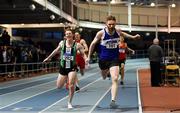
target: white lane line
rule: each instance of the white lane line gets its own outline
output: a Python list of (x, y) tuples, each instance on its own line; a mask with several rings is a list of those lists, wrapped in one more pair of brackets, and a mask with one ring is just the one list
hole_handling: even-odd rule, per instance
[[(0, 96), (8, 95), (8, 94), (15, 93), (15, 92), (18, 92), (47, 84), (49, 84), (49, 83), (56, 81), (56, 79), (52, 81), (50, 81), (45, 83), (39, 84), (38, 85), (30, 86), (31, 87), (23, 88), (24, 89), (16, 90), (16, 91), (13, 91), (8, 93), (2, 94)], [(85, 78), (91, 76), (92, 74), (89, 75), (85, 77)], [(81, 79), (84, 79), (84, 76), (80, 78), (80, 81)], [(57, 78), (57, 77), (56, 77)]]
[(140, 93), (140, 89), (139, 78), (139, 73), (138, 75), (139, 69), (136, 70), (137, 80), (137, 87), (138, 99), (138, 103), (139, 113), (143, 113), (142, 108), (141, 97)]
[[(28, 97), (15, 102), (2, 107), (0, 107), (0, 111), (2, 109), (10, 106), (18, 103), (33, 97), (47, 92), (53, 90), (57, 88), (58, 87), (55, 87), (50, 89), (36, 94)], [(93, 73), (87, 76), (84, 76), (78, 80), (82, 80), (94, 75), (96, 75), (98, 72), (94, 73)], [(53, 82), (53, 81), (52, 80), (52, 82)], [(42, 84), (41, 83), (41, 85), (42, 85)]]
[(36, 87), (37, 87), (47, 84), (51, 83), (57, 80), (52, 80), (54, 81), (51, 81), (44, 83), (32, 86), (19, 90), (13, 91), (8, 93), (2, 94), (0, 96), (2, 96), (9, 95), (9, 94), (18, 92), (29, 89)]
[[(37, 113), (43, 113), (44, 112), (53, 106), (62, 101), (68, 98), (68, 96), (65, 97), (54, 103), (42, 110)], [(80, 89), (81, 90), (85, 89), (86, 88), (91, 85), (100, 80), (102, 80), (102, 78), (100, 78), (88, 84)], [(76, 91), (75, 93), (77, 93)]]
[[(53, 73), (49, 74), (45, 74), (40, 76), (34, 77), (23, 79), (21, 79), (13, 81), (9, 81), (1, 84), (0, 87), (1, 85), (0, 89), (6, 89), (4, 88), (14, 87), (20, 85), (26, 84), (34, 82), (41, 80), (49, 79), (53, 78), (57, 78), (56, 74), (57, 75), (59, 74), (57, 73)], [(95, 68), (91, 70), (87, 70), (86, 72), (88, 72), (97, 69)]]
[(2, 109), (10, 106), (23, 101), (38, 95), (42, 94), (51, 90), (57, 89), (55, 88), (51, 88), (51, 89), (44, 91), (40, 93), (38, 93), (34, 95), (28, 97), (15, 102), (7, 105), (0, 108), (0, 111)]
[[(111, 89), (111, 85), (110, 87), (104, 94), (96, 103), (91, 109), (88, 113), (92, 113), (96, 107), (107, 94)], [(131, 69), (127, 69), (126, 71), (125, 69), (125, 72), (129, 70)], [(118, 79), (119, 80), (120, 79), (120, 75)]]
[(107, 94), (111, 89), (111, 86), (103, 95), (95, 104), (90, 110), (88, 113), (92, 113), (96, 107)]
[[(7, 86), (1, 86), (0, 90), (1, 89), (3, 89), (16, 86), (30, 83), (35, 82), (41, 80), (55, 78), (51, 76), (53, 75), (49, 75), (48, 77), (43, 77), (36, 79), (38, 78), (29, 78), (25, 79), (28, 81), (22, 80), (24, 79), (17, 80), (15, 80), (19, 82), (11, 85), (10, 86), (11, 82), (10, 80), (9, 84), (10, 83), (9, 85), (7, 81), (7, 84), (3, 84)], [(43, 75), (42, 74), (42, 76), (43, 76)], [(33, 81), (33, 79), (34, 79), (34, 80)], [(32, 81), (29, 81), (30, 80)], [(14, 82), (15, 82), (15, 81), (14, 80)], [(22, 82), (23, 82), (23, 83), (22, 84)]]

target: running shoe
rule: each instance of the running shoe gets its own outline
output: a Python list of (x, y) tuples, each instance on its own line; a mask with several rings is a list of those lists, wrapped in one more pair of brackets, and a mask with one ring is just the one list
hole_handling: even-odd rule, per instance
[(119, 84), (124, 85), (124, 82), (122, 81), (119, 82), (121, 83)]
[(113, 109), (117, 108), (118, 107), (113, 99), (110, 104), (110, 108)]
[(68, 102), (68, 109), (72, 109), (73, 108), (72, 104)]
[(76, 85), (75, 91), (79, 91), (81, 89), (77, 86)]

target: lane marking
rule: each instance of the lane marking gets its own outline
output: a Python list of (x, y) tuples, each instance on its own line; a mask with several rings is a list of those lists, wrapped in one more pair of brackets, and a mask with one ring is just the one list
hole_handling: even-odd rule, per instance
[[(0, 110), (10, 106), (18, 103), (31, 98), (38, 95), (45, 93), (52, 90), (56, 89), (58, 87), (55, 87), (50, 89), (36, 94), (28, 97), (15, 102), (5, 106), (1, 107), (0, 106)], [(93, 73), (87, 76), (84, 76), (78, 80), (82, 80), (95, 75), (100, 72), (95, 72), (97, 73)], [(52, 82), (54, 82), (53, 80)], [(42, 84), (41, 83), (41, 85), (42, 85)]]
[(12, 111), (17, 111), (15, 112), (20, 111), (28, 111), (28, 113), (31, 109), (32, 111), (32, 107), (16, 107), (18, 108), (13, 108)]
[[(58, 75), (57, 71), (56, 73), (45, 74), (42, 74), (44, 75), (34, 77), (22, 79), (11, 81), (6, 82), (1, 84), (0, 87), (1, 85), (0, 89), (6, 89), (4, 88), (14, 87), (20, 85), (26, 84), (38, 81), (47, 79), (56, 78), (57, 78), (56, 74)], [(87, 69), (87, 71), (85, 72), (88, 72), (97, 69), (93, 67), (90, 67), (93, 69)], [(29, 81), (30, 80), (32, 81)]]
[(12, 93), (18, 92), (29, 89), (36, 87), (43, 86), (41, 85), (51, 84), (49, 83), (53, 82), (57, 80), (52, 80), (54, 81), (51, 81), (44, 83), (32, 86), (22, 89), (10, 92), (3, 94), (0, 95), (0, 96), (4, 96)]
[(139, 77), (139, 72), (138, 74), (139, 70), (139, 69), (136, 70), (137, 80), (137, 87), (138, 99), (138, 103), (139, 113), (143, 113), (142, 109), (142, 105), (141, 100), (140, 90)]
[[(68, 96), (65, 97), (54, 103), (42, 110), (37, 113), (42, 113), (50, 108), (60, 102), (68, 98)], [(81, 90), (82, 90), (88, 87), (96, 82), (100, 80), (102, 80), (102, 78), (100, 78), (88, 84), (80, 89)], [(77, 93), (77, 92), (78, 91), (74, 92)]]
[[(96, 107), (107, 94), (111, 89), (112, 84), (109, 88), (108, 90), (107, 88), (107, 90), (103, 95), (96, 103), (91, 109), (88, 113), (92, 113)], [(125, 72), (129, 70), (131, 69), (127, 69), (126, 71), (125, 69)], [(119, 75), (118, 82), (120, 78), (120, 77)]]
[[(8, 83), (10, 83), (11, 84), (11, 82), (13, 82), (13, 81), (6, 82), (4, 85), (7, 85), (3, 87), (2, 85), (0, 89), (5, 89), (10, 87), (14, 87), (19, 85), (28, 84), (28, 83), (32, 83), (32, 82), (40, 81), (40, 80), (51, 79), (51, 78), (55, 78), (55, 77), (52, 77), (52, 75), (50, 75), (47, 77), (44, 78), (44, 77), (37, 78), (38, 79), (34, 78), (34, 80), (32, 78), (27, 78), (24, 80), (22, 79), (15, 81), (14, 82), (17, 82), (18, 81), (18, 83), (12, 83), (12, 85), (9, 85)], [(25, 80), (27, 80), (26, 82)], [(29, 80), (31, 80), (30, 82)], [(24, 83), (22, 83), (23, 81)], [(43, 76), (43, 75), (42, 75)], [(7, 83), (7, 84), (6, 83)], [(7, 86), (8, 85), (8, 86)]]
[(92, 113), (96, 107), (107, 94), (111, 89), (111, 85), (110, 87), (103, 95), (95, 104), (90, 110), (88, 113)]
[[(50, 81), (45, 83), (39, 84), (25, 88), (18, 90), (10, 92), (3, 94), (0, 95), (1, 96), (7, 95), (13, 93), (18, 92), (29, 89), (43, 85), (48, 84), (52, 82), (56, 81), (56, 79), (52, 81)], [(85, 78), (87, 77), (82, 76), (80, 79), (80, 80)], [(92, 75), (91, 73), (90, 76)], [(51, 79), (50, 77), (49, 79)], [(31, 83), (30, 81), (29, 83)], [(94, 69), (93, 68), (93, 70), (94, 70)], [(57, 76), (56, 77), (57, 79)], [(89, 77), (89, 76), (88, 75), (88, 77)], [(40, 80), (41, 80), (41, 79), (40, 78)], [(26, 83), (25, 82), (25, 84), (26, 84)]]

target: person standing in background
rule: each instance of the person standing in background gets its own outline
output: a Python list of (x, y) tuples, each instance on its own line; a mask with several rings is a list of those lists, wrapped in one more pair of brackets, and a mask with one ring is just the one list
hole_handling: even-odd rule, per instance
[(151, 78), (151, 85), (152, 87), (156, 87), (160, 86), (161, 82), (162, 84), (161, 74), (161, 70), (160, 70), (162, 58), (163, 56), (163, 49), (162, 49), (160, 45), (159, 47), (159, 41), (156, 37), (153, 41), (153, 44), (148, 48), (148, 52), (150, 64)]
[(10, 36), (6, 30), (4, 30), (1, 37), (3, 45), (9, 46), (10, 44)]

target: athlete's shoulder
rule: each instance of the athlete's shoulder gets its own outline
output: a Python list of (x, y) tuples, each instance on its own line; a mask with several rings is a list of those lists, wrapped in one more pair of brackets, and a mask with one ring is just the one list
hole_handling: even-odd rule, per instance
[(60, 41), (58, 46), (61, 47), (64, 45), (65, 41), (66, 40), (62, 40)]
[(119, 28), (115, 28), (115, 30), (118, 34), (122, 32), (123, 31)]
[(82, 43), (87, 42), (83, 39), (80, 39), (80, 43)]
[(98, 31), (96, 35), (96, 37), (100, 37), (104, 34), (104, 30), (103, 29), (99, 31)]

